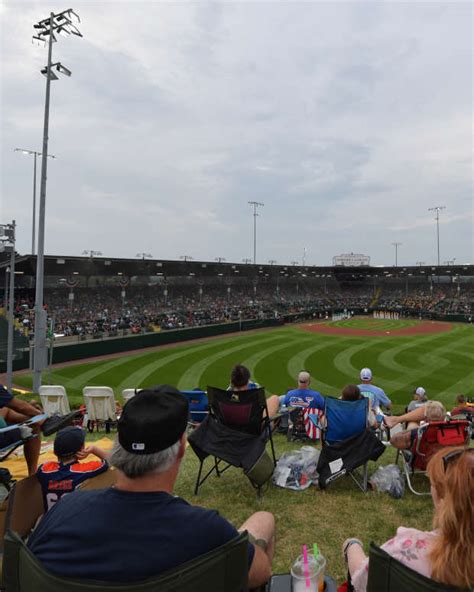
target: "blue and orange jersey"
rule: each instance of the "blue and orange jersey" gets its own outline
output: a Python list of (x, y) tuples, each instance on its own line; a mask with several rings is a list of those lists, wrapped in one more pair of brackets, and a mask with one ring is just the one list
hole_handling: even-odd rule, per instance
[(78, 462), (66, 464), (56, 461), (46, 462), (39, 467), (36, 474), (42, 488), (43, 500), (45, 511), (49, 510), (63, 495), (70, 493), (76, 489), (81, 483), (104, 472), (108, 469), (108, 463), (104, 460), (93, 460), (86, 462)]

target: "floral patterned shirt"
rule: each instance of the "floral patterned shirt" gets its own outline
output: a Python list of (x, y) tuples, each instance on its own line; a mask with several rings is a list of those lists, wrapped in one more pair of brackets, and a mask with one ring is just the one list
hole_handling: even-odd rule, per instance
[[(383, 544), (381, 548), (405, 565), (427, 577), (431, 577), (431, 565), (428, 558), (432, 542), (437, 535), (435, 531), (426, 532), (411, 528), (399, 527), (395, 536)], [(352, 578), (352, 583), (356, 592), (365, 592), (366, 590), (368, 575), (368, 559), (367, 559), (356, 572)]]

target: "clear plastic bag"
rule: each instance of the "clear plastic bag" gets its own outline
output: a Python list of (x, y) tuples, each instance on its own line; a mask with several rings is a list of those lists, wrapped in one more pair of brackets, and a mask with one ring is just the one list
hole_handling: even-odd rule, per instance
[(373, 488), (381, 492), (388, 492), (393, 497), (397, 499), (401, 498), (403, 496), (405, 487), (404, 480), (399, 467), (395, 464), (388, 465), (379, 467), (369, 480)]
[(310, 446), (305, 446), (298, 450), (284, 453), (278, 461), (273, 474), (273, 482), (278, 486), (294, 490), (305, 490), (312, 484), (317, 482), (317, 474), (316, 470), (320, 453), (320, 451)]

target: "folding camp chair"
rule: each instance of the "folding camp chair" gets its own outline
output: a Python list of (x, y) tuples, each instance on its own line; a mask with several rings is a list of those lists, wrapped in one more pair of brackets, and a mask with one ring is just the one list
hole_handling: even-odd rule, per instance
[(245, 531), (234, 539), (211, 551), (157, 577), (134, 583), (113, 583), (65, 578), (54, 575), (47, 571), (31, 552), (18, 534), (9, 530), (5, 537), (5, 543), (3, 569), (3, 583), (7, 592), (30, 592), (34, 591), (61, 592), (104, 592), (116, 590), (122, 592), (207, 592), (211, 591), (242, 592), (247, 591), (248, 569), (248, 535)]
[(122, 390), (122, 396), (125, 404), (128, 400), (129, 400), (135, 396), (139, 389), (136, 389), (131, 388)]
[(436, 582), (417, 572), (406, 566), (373, 543), (370, 544), (368, 575), (367, 592), (399, 592), (403, 591), (418, 592), (462, 592), (459, 588)]
[(323, 415), (323, 411), (313, 408), (293, 407), (288, 410), (288, 418), (287, 439), (288, 441), (315, 442), (319, 441), (321, 436), (321, 419)]
[(386, 448), (368, 426), (369, 399), (365, 398), (354, 401), (349, 401), (326, 397), (324, 414), (326, 419), (326, 424), (323, 428), (322, 435), (322, 449), (317, 468), (319, 475), (319, 485), (323, 490), (329, 483), (342, 476), (348, 474), (362, 491), (366, 492), (368, 488), (368, 460), (377, 460)]
[(0, 429), (0, 462), (6, 460), (8, 456), (27, 441), (38, 436), (34, 434), (25, 438), (21, 435), (21, 426), (25, 426), (30, 427), (47, 419), (47, 414), (40, 414), (35, 416), (20, 424), (9, 425)]
[(39, 392), (42, 406), (45, 414), (49, 417), (53, 415), (64, 415), (70, 413), (70, 407), (66, 391), (64, 387), (60, 385), (47, 385), (39, 387)]
[[(207, 391), (209, 402), (209, 414), (200, 425), (189, 437), (189, 442), (200, 461), (195, 488), (195, 495), (208, 477), (215, 473), (218, 477), (231, 466), (243, 468), (252, 485), (257, 489), (258, 495), (262, 493), (262, 487), (272, 475), (276, 460), (272, 436), (271, 421), (269, 417), (264, 388), (260, 388), (243, 391), (224, 390), (208, 386)], [(212, 468), (202, 477), (203, 465), (209, 455), (214, 456)], [(267, 454), (265, 449), (267, 441), (271, 443), (271, 457)]]
[(103, 386), (89, 386), (83, 388), (83, 394), (87, 417), (87, 427), (91, 432), (96, 426), (98, 431), (101, 424), (105, 424), (106, 432), (109, 433), (111, 425), (116, 424), (117, 419), (114, 393), (112, 388)]
[(428, 462), (431, 456), (438, 450), (443, 447), (468, 445), (470, 437), (470, 423), (466, 420), (454, 420), (447, 422), (432, 422), (418, 429), (418, 432), (413, 443), (411, 450), (397, 450), (396, 464), (401, 457), (405, 475), (409, 489), (416, 495), (430, 495), (430, 491), (424, 492), (416, 491), (413, 485), (413, 478), (415, 474), (425, 474)]

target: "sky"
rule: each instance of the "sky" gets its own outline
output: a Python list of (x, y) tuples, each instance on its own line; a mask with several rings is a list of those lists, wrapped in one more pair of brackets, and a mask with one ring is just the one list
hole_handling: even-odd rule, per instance
[(350, 252), (370, 255), (372, 265), (394, 265), (397, 241), (399, 265), (437, 262), (436, 223), (429, 207), (444, 206), (439, 218), (441, 262), (474, 263), (473, 134), (473, 4), (469, 2), (381, 2), (363, 1), (341, 2), (136, 2), (29, 2), (2, 0), (0, 7), (1, 33), (1, 169), (0, 224), (17, 220), (17, 251), (31, 253), (33, 158), (14, 151), (16, 147), (41, 151), (46, 78), (39, 73), (47, 61), (47, 49), (31, 43), (34, 23), (71, 6), (80, 16), (82, 37), (61, 37), (53, 46), (53, 61), (61, 61), (73, 74), (52, 83), (48, 153), (57, 157), (48, 161), (45, 253), (76, 256), (93, 249), (108, 257), (133, 257), (147, 252), (155, 258), (176, 259), (183, 255), (212, 262), (217, 256), (236, 263), (253, 256), (253, 210), (248, 201), (262, 202), (257, 220), (257, 261), (314, 265), (331, 265), (333, 256)]

